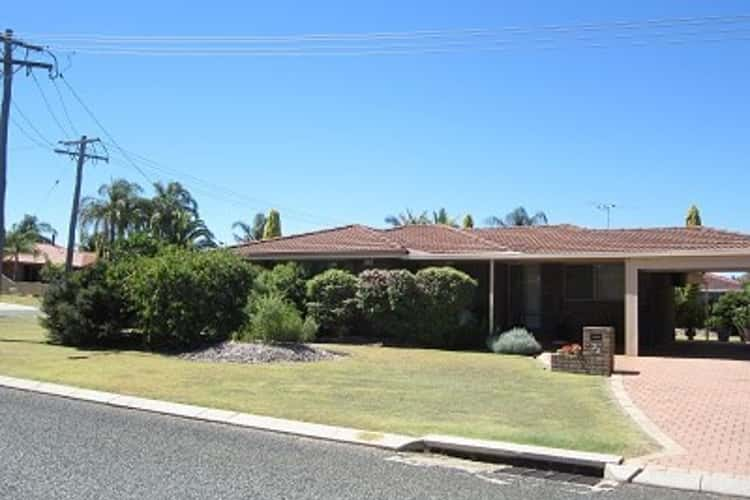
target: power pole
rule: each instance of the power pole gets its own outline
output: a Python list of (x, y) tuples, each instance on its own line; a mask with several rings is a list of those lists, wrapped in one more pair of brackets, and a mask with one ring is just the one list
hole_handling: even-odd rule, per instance
[[(14, 48), (21, 48), (27, 51), (44, 52), (45, 48), (13, 39), (13, 30), (6, 29), (3, 35), (3, 63), (2, 67), (3, 79), (3, 87), (2, 104), (0, 108), (0, 274), (2, 274), (3, 255), (5, 242), (5, 202), (7, 178), (7, 161), (8, 127), (12, 90), (13, 73), (16, 67), (29, 69), (40, 68), (52, 71), (54, 65), (47, 63), (12, 58)], [(0, 291), (2, 288), (2, 279), (0, 279)]]
[(72, 141), (60, 141), (60, 144), (70, 147), (76, 146), (77, 150), (63, 149), (54, 149), (56, 153), (66, 155), (77, 158), (76, 179), (69, 228), (67, 247), (65, 269), (67, 273), (73, 270), (73, 258), (76, 230), (80, 201), (80, 195), (82, 179), (83, 167), (86, 160), (101, 160), (107, 162), (109, 161), (108, 157), (94, 154), (87, 153), (87, 145), (101, 141), (97, 138), (88, 138), (84, 135), (80, 140)]

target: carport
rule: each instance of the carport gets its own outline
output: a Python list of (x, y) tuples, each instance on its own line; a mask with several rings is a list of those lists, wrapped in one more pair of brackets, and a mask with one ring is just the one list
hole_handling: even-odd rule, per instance
[(750, 268), (750, 250), (737, 250), (685, 252), (650, 258), (630, 258), (625, 260), (625, 354), (629, 356), (638, 356), (643, 345), (653, 345), (674, 335), (673, 289), (677, 281), (677, 276), (698, 272), (747, 272)]

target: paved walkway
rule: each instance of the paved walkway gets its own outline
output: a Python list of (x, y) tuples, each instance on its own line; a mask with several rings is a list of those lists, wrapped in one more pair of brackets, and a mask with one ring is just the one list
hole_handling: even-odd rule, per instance
[(750, 361), (649, 357), (634, 358), (618, 357), (616, 361), (616, 371), (627, 372), (623, 377), (624, 387), (634, 404), (663, 432), (684, 449), (684, 453), (668, 456), (655, 456), (645, 459), (648, 463), (659, 466), (705, 472), (711, 472), (750, 477)]
[(36, 314), (40, 311), (38, 308), (30, 306), (21, 305), (5, 303), (0, 302), (0, 316), (23, 315)]

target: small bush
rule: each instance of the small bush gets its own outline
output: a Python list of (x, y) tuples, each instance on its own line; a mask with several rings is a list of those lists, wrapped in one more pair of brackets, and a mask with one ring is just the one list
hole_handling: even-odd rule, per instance
[(151, 347), (168, 348), (187, 348), (209, 341), (216, 341), (225, 339), (245, 322), (244, 308), (257, 270), (237, 256), (223, 251), (201, 252), (175, 248), (168, 248), (155, 257), (136, 259), (139, 269), (126, 279), (126, 289), (129, 300), (137, 313), (138, 327), (142, 330), (146, 344)]
[(311, 278), (307, 283), (307, 307), (308, 313), (317, 324), (323, 333), (338, 336), (344, 336), (350, 333), (357, 319), (358, 313), (358, 306), (356, 297), (358, 285), (358, 279), (352, 273), (338, 269), (330, 269)]
[(359, 276), (359, 286), (357, 296), (362, 313), (373, 333), (385, 338), (391, 338), (401, 341), (412, 341), (417, 327), (421, 297), (415, 275), (407, 270), (390, 270), (372, 269), (361, 272)]
[(492, 352), (501, 354), (536, 355), (542, 351), (542, 347), (532, 334), (524, 328), (514, 328), (497, 336), (493, 336), (488, 339), (488, 347)]
[(311, 342), (315, 340), (319, 327), (318, 325), (312, 317), (307, 317), (304, 322), (302, 328), (302, 335), (299, 341), (306, 342)]
[(416, 283), (419, 288), (421, 297), (421, 309), (419, 325), (417, 332), (417, 340), (420, 344), (438, 347), (453, 347), (460, 343), (460, 338), (467, 330), (464, 320), (467, 316), (465, 313), (472, 304), (478, 283), (467, 274), (450, 267), (429, 267), (416, 272)]
[(61, 274), (53, 280), (42, 301), (42, 310), (46, 315), (39, 321), (47, 330), (47, 338), (51, 343), (79, 347), (112, 346), (123, 342), (128, 336), (125, 332), (131, 327), (134, 320), (132, 313), (125, 299), (121, 282), (117, 279), (118, 269), (110, 263), (100, 262), (84, 270), (66, 274)]
[(254, 286), (254, 291), (259, 294), (278, 294), (295, 305), (301, 313), (305, 309), (306, 287), (306, 274), (304, 269), (297, 263), (276, 264), (272, 269), (261, 271), (256, 280)]
[(277, 294), (257, 296), (248, 304), (250, 319), (245, 327), (235, 339), (244, 341), (257, 340), (265, 342), (293, 342), (302, 341), (305, 334), (305, 326), (299, 312), (294, 305)]

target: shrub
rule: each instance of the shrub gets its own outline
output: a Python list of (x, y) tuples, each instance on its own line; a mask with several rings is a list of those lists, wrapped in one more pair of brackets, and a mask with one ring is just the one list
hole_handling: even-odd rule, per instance
[(261, 294), (278, 294), (295, 305), (300, 312), (304, 311), (306, 290), (305, 270), (297, 263), (276, 264), (272, 269), (261, 271), (256, 280), (254, 286), (254, 292)]
[(740, 308), (744, 306), (750, 305), (750, 293), (746, 290), (739, 292), (729, 292), (721, 295), (717, 301), (712, 306), (710, 316), (707, 323), (711, 327), (717, 329), (723, 328), (733, 332), (737, 330), (735, 319), (735, 312)]
[(406, 341), (410, 340), (416, 330), (419, 311), (420, 293), (414, 274), (406, 270), (387, 270), (374, 269), (363, 271), (359, 276), (359, 286), (357, 296), (358, 302), (364, 316), (373, 332), (381, 336)]
[(303, 342), (311, 342), (315, 340), (319, 327), (316, 321), (311, 317), (306, 317), (302, 327), (302, 335), (300, 339)]
[(117, 277), (119, 269), (111, 264), (102, 261), (86, 269), (68, 274), (61, 274), (52, 282), (43, 299), (42, 310), (46, 315), (39, 321), (47, 330), (48, 339), (51, 343), (77, 347), (111, 346), (122, 342), (128, 338), (126, 331), (132, 326), (133, 320), (132, 312), (126, 302), (121, 284)]
[(502, 333), (497, 336), (491, 336), (488, 340), (488, 346), (491, 351), (495, 353), (502, 354), (534, 355), (542, 351), (541, 346), (530, 332), (523, 328), (517, 327)]
[(137, 313), (138, 325), (142, 331), (147, 345), (153, 347), (186, 348), (208, 341), (224, 340), (245, 322), (244, 307), (257, 270), (237, 256), (223, 251), (202, 252), (173, 248), (168, 248), (155, 257), (138, 259), (139, 272), (131, 274), (126, 281), (126, 289), (129, 299)]
[(303, 340), (304, 326), (300, 313), (295, 306), (278, 294), (258, 295), (248, 303), (248, 313), (250, 318), (245, 327), (236, 338), (243, 341), (252, 340), (259, 340), (265, 342), (294, 342)]
[(359, 279), (350, 272), (337, 269), (330, 269), (311, 278), (307, 284), (307, 309), (310, 316), (318, 324), (321, 331), (325, 333), (340, 336), (347, 335), (351, 330), (357, 318), (358, 307), (356, 297)]
[(449, 267), (429, 267), (416, 272), (416, 283), (420, 291), (421, 301), (421, 308), (419, 326), (417, 330), (417, 341), (422, 344), (438, 347), (455, 347), (467, 326), (462, 319), (470, 317), (464, 313), (471, 306), (476, 290), (477, 282), (465, 273)]

